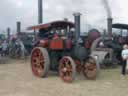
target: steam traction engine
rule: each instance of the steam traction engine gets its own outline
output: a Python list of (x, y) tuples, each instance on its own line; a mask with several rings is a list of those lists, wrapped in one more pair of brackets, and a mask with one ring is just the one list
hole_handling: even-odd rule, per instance
[[(80, 14), (75, 14), (75, 24), (71, 22), (67, 21), (57, 21), (46, 24), (39, 25), (30, 27), (27, 29), (32, 30), (39, 30), (38, 42), (35, 45), (31, 53), (31, 66), (33, 74), (38, 77), (46, 77), (47, 74), (49, 70), (56, 71), (60, 72), (59, 73), (59, 75), (63, 81), (67, 82), (71, 82), (75, 79), (76, 73), (77, 72), (83, 72), (84, 76), (89, 79), (96, 79), (97, 67), (96, 61), (93, 57), (89, 56), (89, 55), (86, 49), (85, 42), (80, 37)], [(75, 33), (72, 29), (75, 28)]]

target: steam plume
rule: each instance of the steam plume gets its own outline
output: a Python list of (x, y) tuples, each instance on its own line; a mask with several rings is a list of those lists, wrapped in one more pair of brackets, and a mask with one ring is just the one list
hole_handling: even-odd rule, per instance
[(102, 0), (103, 2), (104, 7), (107, 13), (108, 18), (112, 18), (112, 14), (111, 9), (109, 5), (108, 0)]

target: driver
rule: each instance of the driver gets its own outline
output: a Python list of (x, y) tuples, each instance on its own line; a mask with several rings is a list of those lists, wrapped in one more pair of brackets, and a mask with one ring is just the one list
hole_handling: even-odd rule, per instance
[(53, 39), (58, 39), (59, 38), (59, 34), (56, 32), (54, 35)]

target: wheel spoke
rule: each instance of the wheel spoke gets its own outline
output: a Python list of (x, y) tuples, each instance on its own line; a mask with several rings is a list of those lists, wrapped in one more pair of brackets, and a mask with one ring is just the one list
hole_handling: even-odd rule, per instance
[[(66, 57), (62, 58), (62, 59), (59, 66), (60, 77), (61, 77), (63, 81), (67, 82), (71, 82), (72, 81), (74, 77), (73, 76), (75, 75), (73, 75), (76, 70), (75, 69), (74, 70), (72, 66), (74, 66), (75, 65), (73, 61), (70, 57)], [(74, 67), (74, 68), (75, 68), (76, 67)]]
[(33, 67), (38, 67), (40, 65), (37, 63), (32, 64), (35, 66)]
[(45, 61), (44, 60), (40, 60), (40, 63), (43, 64), (44, 64)]
[(68, 59), (65, 63), (66, 65), (67, 68), (69, 66), (70, 62)]
[(65, 66), (64, 62), (60, 62), (60, 69), (66, 68), (65, 67), (64, 64)]
[(72, 70), (73, 69), (68, 69), (68, 73), (69, 71), (71, 74)]
[(60, 70), (64, 73), (66, 73), (66, 72), (65, 68), (63, 68)]
[(39, 54), (39, 59), (42, 60), (42, 56), (43, 58), (41, 51)]

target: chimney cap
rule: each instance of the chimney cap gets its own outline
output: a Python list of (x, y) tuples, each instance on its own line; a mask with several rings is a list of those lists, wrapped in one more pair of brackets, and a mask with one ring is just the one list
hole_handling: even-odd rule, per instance
[(21, 23), (21, 21), (16, 21), (17, 23)]
[(74, 16), (78, 16), (83, 15), (79, 12), (74, 12), (73, 14)]
[(111, 17), (106, 18), (109, 20), (113, 20), (113, 18)]

